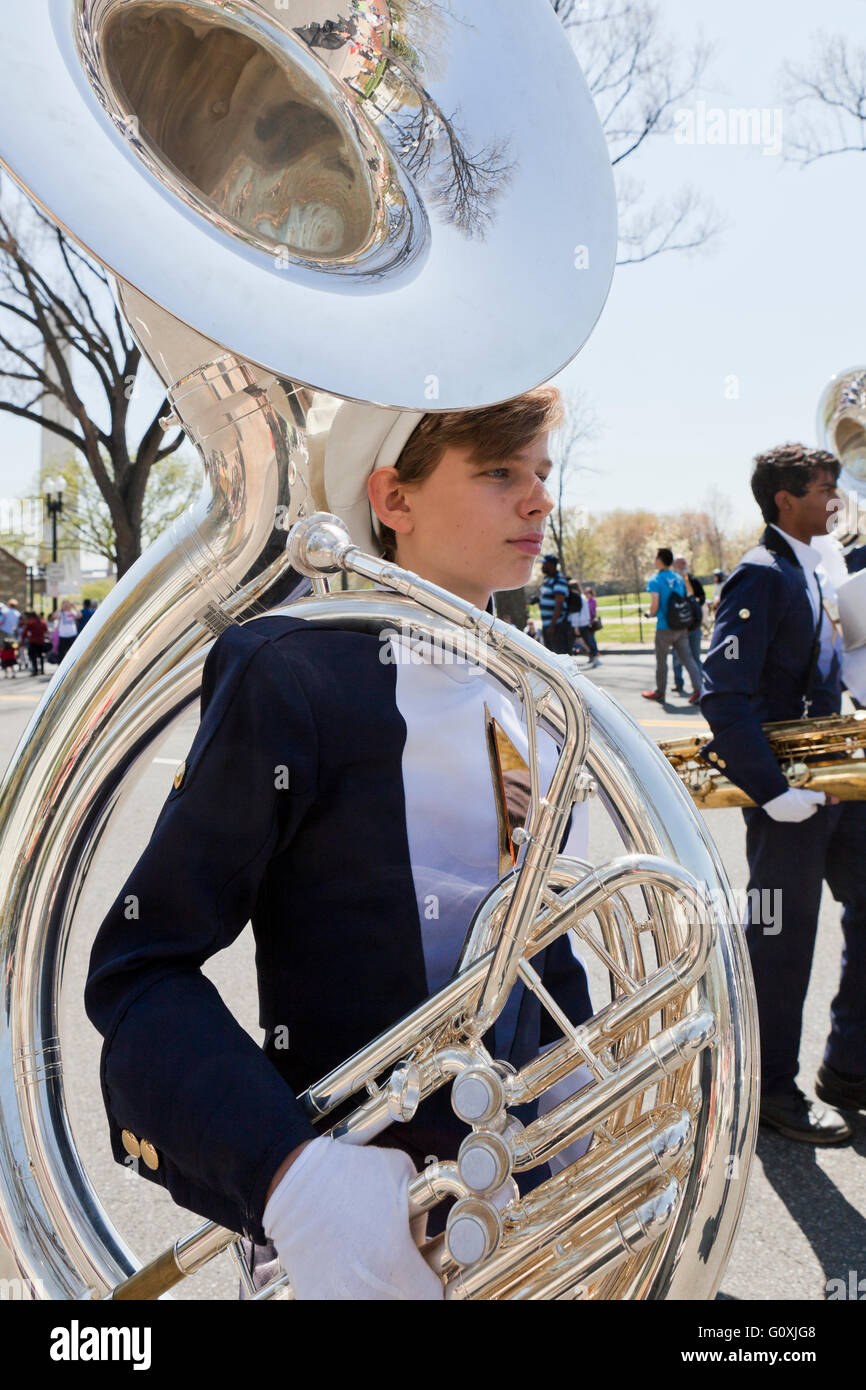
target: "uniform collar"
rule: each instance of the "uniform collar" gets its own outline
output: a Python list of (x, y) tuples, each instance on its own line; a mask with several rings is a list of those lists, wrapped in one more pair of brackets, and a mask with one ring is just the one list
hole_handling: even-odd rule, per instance
[(773, 531), (784, 540), (791, 551), (796, 561), (806, 573), (813, 573), (821, 563), (822, 559), (821, 553), (813, 547), (805, 543), (785, 532), (776, 523), (771, 523), (766, 531)]
[[(393, 633), (390, 639), (395, 649), (395, 661), (414, 665), (422, 665), (435, 668), (455, 683), (464, 685), (472, 683), (483, 677), (484, 673), (482, 666), (470, 659), (437, 647), (436, 643), (410, 639), (408, 629)], [(492, 595), (485, 611), (495, 617), (495, 605)], [(374, 589), (387, 592), (394, 592), (383, 585), (374, 582)], [(467, 639), (471, 644), (473, 638), (469, 635)]]

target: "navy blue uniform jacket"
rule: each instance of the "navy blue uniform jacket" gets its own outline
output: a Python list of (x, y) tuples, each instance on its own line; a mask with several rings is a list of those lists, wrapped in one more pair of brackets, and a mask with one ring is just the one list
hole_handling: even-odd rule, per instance
[[(296, 1096), (427, 997), (422, 937), (407, 840), (400, 767), (405, 725), (392, 703), (396, 668), (380, 661), (380, 642), (374, 634), (324, 629), (278, 614), (228, 629), (215, 642), (204, 665), (200, 723), (181, 785), (168, 795), (149, 843), (102, 925), (94, 945), (85, 1001), (88, 1016), (103, 1036), (101, 1079), (114, 1157), (123, 1163), (122, 1129), (151, 1142), (160, 1157), (156, 1171), (141, 1167), (141, 1176), (164, 1185), (179, 1204), (261, 1242), (266, 1190), (286, 1153), (316, 1133)], [(254, 929), (264, 1051), (241, 1028), (201, 969), (203, 962), (235, 940), (249, 919)], [(584, 971), (564, 937), (545, 953), (544, 982), (576, 1022), (591, 1013)], [(511, 1060), (519, 1064), (558, 1034), (540, 1024), (535, 996), (526, 994)], [(439, 1125), (456, 1131), (444, 1144), (417, 1122), (419, 1151), (454, 1157), (461, 1134), (445, 1093), (437, 1097)], [(289, 1028), (289, 1048), (274, 1047), (275, 1029)]]
[[(747, 792), (759, 806), (785, 792), (789, 786), (761, 729), (761, 723), (802, 718), (816, 625), (803, 570), (783, 536), (769, 525), (755, 548), (747, 553), (723, 585), (711, 647), (705, 662), (701, 707), (714, 735), (701, 751), (706, 755), (715, 752), (728, 777)], [(839, 713), (841, 706), (841, 681), (838, 655), (834, 655), (830, 670), (814, 679), (810, 717)]]

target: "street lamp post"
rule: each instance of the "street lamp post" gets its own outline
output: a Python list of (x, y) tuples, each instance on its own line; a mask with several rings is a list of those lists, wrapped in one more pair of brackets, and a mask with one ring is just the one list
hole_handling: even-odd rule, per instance
[[(44, 481), (45, 493), (45, 503), (52, 522), (52, 562), (57, 563), (57, 519), (63, 509), (63, 497), (64, 481), (62, 477), (56, 480), (49, 478)], [(52, 495), (57, 492), (56, 498)]]

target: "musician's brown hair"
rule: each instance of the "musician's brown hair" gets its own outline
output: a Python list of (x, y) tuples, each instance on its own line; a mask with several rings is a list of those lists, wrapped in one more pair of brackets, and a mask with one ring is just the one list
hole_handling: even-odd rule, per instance
[(751, 489), (765, 521), (769, 523), (777, 522), (779, 512), (774, 498), (779, 491), (786, 491), (797, 497), (803, 497), (819, 472), (829, 472), (838, 481), (841, 465), (835, 455), (824, 450), (810, 449), (800, 443), (789, 443), (772, 449), (756, 456), (751, 481)]
[[(508, 458), (560, 424), (564, 415), (560, 393), (554, 386), (543, 386), (499, 404), (477, 410), (426, 414), (411, 435), (394, 466), (401, 481), (409, 483), (421, 482), (432, 473), (449, 447), (470, 449), (473, 461), (484, 462)], [(389, 560), (395, 560), (397, 538), (393, 529), (382, 524), (380, 528), (382, 556)]]

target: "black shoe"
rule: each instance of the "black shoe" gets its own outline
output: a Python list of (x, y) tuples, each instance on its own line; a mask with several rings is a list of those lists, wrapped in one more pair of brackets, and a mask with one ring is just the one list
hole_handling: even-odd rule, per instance
[(866, 1110), (866, 1075), (856, 1080), (845, 1079), (824, 1062), (820, 1067), (817, 1075), (815, 1089), (817, 1097), (840, 1110)]
[(794, 1094), (766, 1095), (762, 1097), (760, 1107), (760, 1124), (774, 1129), (786, 1137), (794, 1140), (820, 1145), (838, 1144), (847, 1141), (851, 1136), (852, 1131), (846, 1120), (838, 1113), (806, 1098), (798, 1089)]
[(674, 687), (675, 693), (681, 695), (685, 695), (685, 689), (683, 685), (678, 685)]

